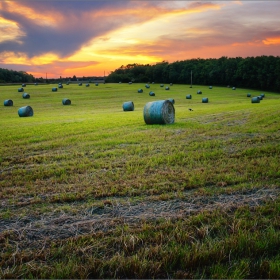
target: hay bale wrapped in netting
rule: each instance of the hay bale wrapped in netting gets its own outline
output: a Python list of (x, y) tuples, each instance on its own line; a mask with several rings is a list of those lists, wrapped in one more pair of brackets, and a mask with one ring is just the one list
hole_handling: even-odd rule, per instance
[(22, 88), (18, 88), (18, 92), (23, 92), (25, 90)]
[(164, 85), (162, 84), (160, 84), (160, 87), (164, 87)]
[(254, 97), (251, 99), (251, 103), (260, 103), (260, 101), (259, 97)]
[(203, 91), (199, 90), (198, 89), (197, 94), (202, 94), (202, 92)]
[(205, 98), (202, 98), (202, 103), (208, 103), (208, 101), (209, 101), (207, 97), (203, 97)]
[(82, 83), (81, 82), (77, 85), (82, 86)]
[(71, 105), (71, 100), (67, 98), (65, 98), (62, 100), (62, 104), (65, 105)]
[(247, 93), (247, 97), (251, 97), (251, 93)]
[(209, 86), (209, 89), (212, 89), (212, 86)]
[(266, 96), (264, 95), (266, 94), (262, 93), (259, 95), (262, 96), (264, 98)]
[(143, 112), (144, 120), (146, 124), (170, 124), (174, 123), (175, 117), (175, 110), (173, 104), (168, 100), (158, 100), (160, 101), (148, 102), (145, 106)]
[(26, 83), (25, 85), (23, 82), (22, 87), (26, 87)]
[(166, 85), (165, 90), (169, 90), (169, 87), (167, 86)]
[(52, 92), (56, 92), (57, 90), (56, 86), (55, 88), (54, 86), (52, 89)]
[(88, 83), (84, 86), (89, 87), (91, 85)]
[(33, 116), (34, 113), (32, 107), (28, 106), (24, 106), (24, 107), (19, 108), (18, 113), (19, 117), (28, 117)]
[(6, 99), (8, 100), (4, 100), (4, 106), (13, 106), (13, 101), (10, 99)]
[(146, 88), (150, 88), (150, 85), (148, 84), (145, 85)]
[(30, 97), (31, 96), (27, 93), (23, 93), (22, 97), (24, 98), (22, 99), (29, 99)]
[(234, 87), (232, 87), (232, 90), (236, 90), (236, 88)]
[(175, 100), (173, 98), (169, 98), (166, 100), (168, 100), (173, 104), (175, 104)]
[(131, 101), (126, 101), (128, 102), (124, 102), (123, 105), (123, 111), (134, 111), (134, 103)]
[(186, 95), (186, 99), (192, 99), (192, 95), (191, 94), (187, 94), (189, 95)]
[(151, 96), (155, 96), (155, 93), (152, 91), (150, 91), (149, 94)]
[(138, 93), (143, 93), (143, 89), (138, 89)]

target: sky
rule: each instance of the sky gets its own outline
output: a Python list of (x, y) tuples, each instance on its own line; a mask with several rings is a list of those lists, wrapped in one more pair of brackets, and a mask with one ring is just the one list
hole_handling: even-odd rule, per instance
[(197, 1), (183, 0), (179, 1), (169, 0), (136, 1), (124, 0), (18, 0), (0, 0), (0, 68), (24, 71), (37, 77), (57, 78), (62, 77), (102, 76), (107, 75), (123, 65), (132, 64), (154, 64), (164, 61), (172, 62), (196, 58), (247, 57), (267, 55), (280, 56), (280, 1), (254, 1), (250, 0), (242, 1)]

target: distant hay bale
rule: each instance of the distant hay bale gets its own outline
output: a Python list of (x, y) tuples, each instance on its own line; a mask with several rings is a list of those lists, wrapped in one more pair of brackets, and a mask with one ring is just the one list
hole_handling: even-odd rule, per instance
[(251, 99), (251, 103), (260, 103), (260, 99), (258, 97), (254, 97)]
[(173, 83), (170, 83), (170, 86), (173, 86)]
[(262, 96), (264, 98), (266, 96), (264, 95), (266, 94), (262, 93), (259, 95)]
[(25, 85), (23, 82), (22, 87), (26, 87), (26, 83)]
[(212, 89), (212, 86), (209, 86), (209, 89)]
[(22, 99), (29, 99), (30, 97), (31, 96), (27, 93), (23, 93), (22, 97), (24, 98)]
[(134, 103), (131, 101), (126, 101), (128, 102), (124, 102), (123, 105), (123, 111), (134, 111)]
[(33, 84), (36, 86), (39, 84), (37, 82)]
[(62, 104), (65, 105), (71, 105), (71, 100), (67, 98), (65, 98), (62, 100)]
[(66, 85), (69, 85), (70, 83), (71, 82), (67, 82)]
[(149, 94), (151, 96), (155, 96), (155, 93), (152, 91), (150, 91)]
[(18, 92), (23, 92), (25, 90), (22, 88), (18, 88)]
[(162, 84), (160, 84), (160, 87), (164, 87), (164, 85)]
[(251, 93), (247, 93), (247, 97), (251, 97)]
[(119, 84), (123, 83), (121, 82), (120, 80)]
[(198, 89), (197, 94), (202, 94), (202, 92), (203, 91), (199, 90)]
[(60, 84), (59, 83), (58, 88), (63, 88), (63, 86), (64, 85)]
[(138, 89), (138, 93), (143, 93), (143, 89)]
[(202, 98), (202, 103), (208, 103), (208, 101), (209, 101), (207, 97), (203, 97), (205, 98)]
[(127, 84), (131, 85), (133, 83), (131, 81)]
[(4, 100), (4, 106), (13, 106), (13, 101), (10, 99), (6, 99), (8, 100)]
[(150, 88), (150, 85), (148, 84), (145, 85), (146, 88)]
[(175, 100), (172, 98), (168, 98), (170, 99), (166, 99), (168, 100), (173, 104), (175, 104)]
[(173, 104), (168, 100), (158, 100), (160, 101), (148, 102), (145, 106), (143, 112), (144, 120), (146, 124), (170, 124), (174, 123), (175, 117), (175, 110)]
[(53, 92), (56, 92), (57, 90), (56, 86), (55, 88), (54, 86), (52, 89)]
[(99, 84), (100, 83), (95, 83), (95, 86), (98, 86)]
[(18, 113), (19, 117), (28, 117), (33, 116), (34, 113), (32, 107), (28, 106), (24, 106), (24, 107), (19, 108)]
[(261, 100), (263, 100), (263, 97), (260, 95), (257, 97)]
[(232, 87), (232, 90), (236, 90), (236, 88), (234, 87)]
[(84, 86), (89, 87), (91, 85), (88, 83)]
[(187, 94), (189, 95), (186, 95), (186, 99), (192, 99), (192, 95), (191, 94)]
[(77, 85), (82, 86), (82, 83), (81, 82)]
[(169, 90), (170, 89), (167, 85), (165, 88), (165, 90)]

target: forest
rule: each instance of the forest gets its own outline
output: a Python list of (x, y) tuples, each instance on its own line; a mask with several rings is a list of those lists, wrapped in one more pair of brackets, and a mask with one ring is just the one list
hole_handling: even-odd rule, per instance
[(106, 82), (141, 82), (145, 83), (149, 82), (162, 83), (187, 84), (214, 85), (217, 86), (232, 86), (236, 87), (275, 91), (280, 93), (280, 57), (270, 56), (259, 56), (257, 57), (249, 57), (245, 58), (239, 57), (234, 58), (222, 57), (218, 59), (201, 59), (201, 58), (179, 61), (171, 63), (165, 61), (152, 65), (130, 64), (122, 66), (109, 74), (106, 78)]

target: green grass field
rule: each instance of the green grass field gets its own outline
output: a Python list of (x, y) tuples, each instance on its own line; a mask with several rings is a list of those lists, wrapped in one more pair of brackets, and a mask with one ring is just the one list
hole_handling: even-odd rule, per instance
[[(124, 84), (92, 84), (88, 87), (71, 84), (55, 92), (51, 90), (55, 85), (28, 85), (23, 90), (31, 95), (30, 99), (24, 99), (18, 89), (20, 85), (0, 87), (2, 106), (0, 110), (0, 278), (221, 278), (280, 278), (280, 198), (280, 94), (237, 88), (195, 86), (173, 85), (168, 92), (158, 84), (151, 84), (148, 90), (144, 84)], [(168, 125), (146, 125), (143, 116), (143, 108), (147, 102), (175, 98), (175, 123)], [(33, 117), (19, 117), (18, 109), (28, 104), (34, 111)], [(134, 101), (135, 111), (123, 112), (122, 104), (127, 101)], [(265, 98), (255, 105), (247, 95), (248, 91), (253, 97), (265, 93)], [(13, 100), (14, 105), (10, 107), (2, 105), (5, 99)], [(62, 98), (69, 98), (72, 104), (67, 106), (62, 105)], [(202, 103), (202, 97), (209, 97), (209, 103)], [(154, 91), (156, 96), (149, 96), (149, 91)], [(186, 94), (191, 94), (193, 99), (186, 99)], [(136, 92), (141, 87), (144, 93)]]

